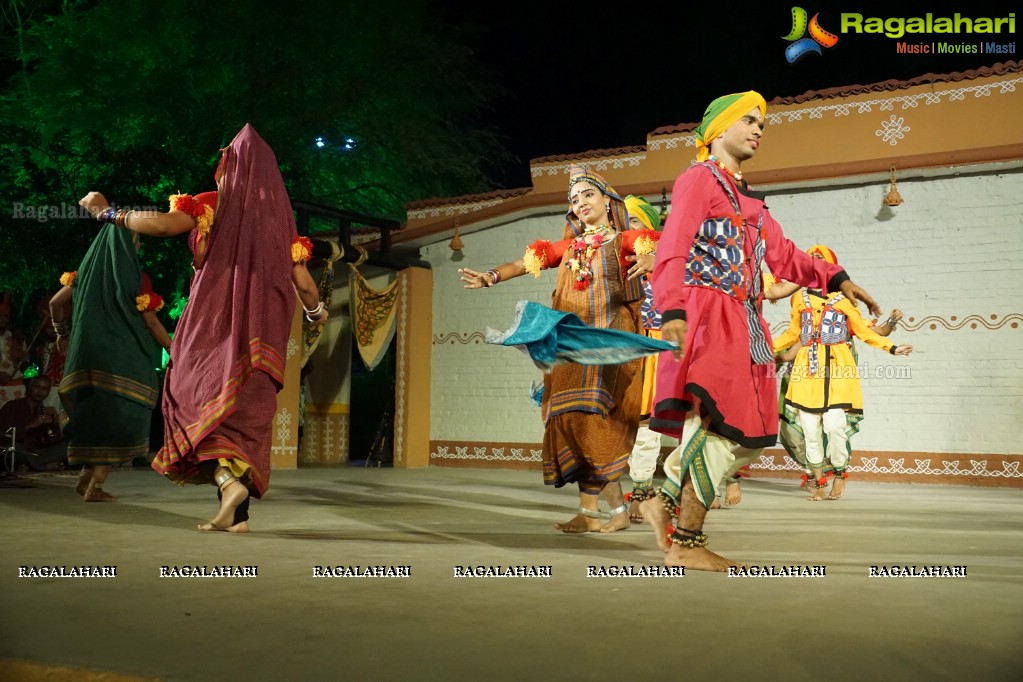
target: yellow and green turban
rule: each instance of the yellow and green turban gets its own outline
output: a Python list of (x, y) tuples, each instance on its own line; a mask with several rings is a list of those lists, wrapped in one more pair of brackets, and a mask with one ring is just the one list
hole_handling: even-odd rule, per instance
[(838, 264), (836, 253), (824, 244), (816, 244), (808, 249), (807, 253), (811, 255), (819, 254), (824, 260), (830, 264)]
[(710, 143), (721, 135), (732, 125), (755, 108), (759, 109), (762, 116), (766, 115), (766, 100), (757, 92), (752, 90), (742, 93), (736, 93), (720, 97), (712, 101), (705, 111), (701, 124), (695, 129), (698, 144), (697, 161), (705, 161), (710, 155)]
[(645, 198), (628, 195), (624, 200), (629, 216), (638, 218), (648, 229), (655, 230), (660, 227), (660, 216), (658, 211)]

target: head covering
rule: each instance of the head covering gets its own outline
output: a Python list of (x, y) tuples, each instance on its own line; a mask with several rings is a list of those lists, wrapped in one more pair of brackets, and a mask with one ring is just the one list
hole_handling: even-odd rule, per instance
[[(628, 216), (623, 199), (605, 179), (597, 173), (586, 169), (580, 166), (573, 166), (570, 170), (570, 176), (568, 196), (570, 202), (573, 186), (579, 182), (586, 182), (592, 185), (611, 199), (610, 209), (611, 219), (615, 226), (621, 230), (628, 230)], [(565, 238), (577, 236), (583, 233), (585, 227), (572, 210), (570, 206), (566, 214)]]
[(807, 253), (811, 255), (818, 254), (822, 256), (827, 263), (831, 264), (838, 264), (837, 255), (830, 248), (822, 244), (816, 244), (808, 249)]
[(758, 108), (762, 116), (766, 114), (766, 100), (757, 92), (752, 90), (742, 93), (736, 93), (720, 97), (712, 101), (705, 111), (701, 124), (695, 129), (698, 146), (697, 161), (704, 161), (710, 156), (710, 143), (724, 133), (728, 128), (747, 114), (754, 108)]
[[(204, 261), (192, 280), (188, 303), (177, 325), (164, 391), (165, 441), (153, 467), (165, 474), (173, 470), (185, 480), (198, 468), (195, 447), (235, 412), (254, 372), (266, 372), (278, 391), (283, 385), (284, 365), (296, 297), (292, 281), (291, 243), (297, 233), (293, 211), (273, 150), (248, 123), (225, 149), (220, 166), (216, 210)], [(269, 472), (269, 442), (265, 452), (246, 453), (247, 461), (260, 475), (253, 480), (258, 498), (267, 487)]]
[(629, 216), (638, 218), (648, 229), (655, 230), (660, 227), (660, 214), (645, 198), (628, 195), (624, 200)]

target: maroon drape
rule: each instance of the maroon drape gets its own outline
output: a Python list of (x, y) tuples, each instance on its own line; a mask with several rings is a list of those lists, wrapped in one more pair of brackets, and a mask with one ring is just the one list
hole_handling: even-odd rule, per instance
[[(195, 479), (199, 458), (195, 450), (233, 411), (247, 409), (236, 398), (253, 371), (269, 374), (277, 391), (282, 389), (286, 347), (296, 298), (291, 281), (292, 261), (289, 248), (296, 233), (294, 216), (273, 151), (248, 123), (225, 150), (221, 166), (223, 173), (218, 182), (218, 201), (205, 259), (194, 275), (188, 303), (175, 331), (164, 389), (165, 442), (152, 467), (178, 481)], [(257, 468), (262, 481), (253, 480), (260, 495), (269, 475), (269, 423), (259, 452), (251, 452), (251, 442), (233, 452)], [(233, 453), (217, 448), (203, 448), (203, 460), (207, 451), (230, 457)]]

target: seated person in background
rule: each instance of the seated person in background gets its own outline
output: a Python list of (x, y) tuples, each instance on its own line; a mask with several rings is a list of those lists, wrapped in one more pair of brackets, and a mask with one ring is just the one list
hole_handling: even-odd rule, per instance
[(6, 440), (8, 429), (15, 428), (16, 460), (38, 472), (54, 466), (46, 466), (48, 462), (60, 461), (64, 456), (61, 431), (56, 410), (43, 404), (50, 391), (51, 382), (48, 376), (38, 375), (28, 380), (25, 396), (6, 403), (0, 410), (0, 435)]

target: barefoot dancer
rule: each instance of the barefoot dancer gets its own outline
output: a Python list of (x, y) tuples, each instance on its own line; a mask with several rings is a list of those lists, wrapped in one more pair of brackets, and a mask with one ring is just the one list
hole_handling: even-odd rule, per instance
[[(51, 298), (49, 306), (58, 351), (65, 352), (64, 375), (58, 391), (68, 418), (68, 462), (82, 467), (76, 489), (86, 502), (111, 502), (117, 498), (102, 489), (112, 466), (149, 455), (150, 424), (158, 393), (155, 343), (167, 349), (171, 341), (156, 315), (163, 301), (152, 289), (148, 276), (141, 272), (137, 254), (138, 235), (107, 222), (99, 231), (77, 271), (61, 276), (62, 288)], [(70, 302), (75, 326), (71, 329), (65, 317)]]
[[(543, 452), (545, 484), (558, 487), (575, 482), (580, 490), (580, 510), (571, 520), (554, 526), (564, 533), (611, 532), (629, 527), (630, 523), (619, 480), (633, 446), (639, 420), (641, 381), (639, 359), (619, 365), (558, 364), (544, 378), (542, 409), (545, 426)], [(558, 273), (552, 308), (577, 314), (587, 325), (638, 333), (641, 292), (639, 278), (629, 279), (630, 264), (626, 255), (652, 253), (659, 233), (647, 230), (627, 232), (628, 220), (623, 200), (600, 175), (577, 167), (570, 171), (569, 205), (563, 241), (552, 243), (541, 240), (530, 245), (524, 258), (482, 273), (465, 268), (459, 271), (466, 288), (482, 288), (530, 272), (538, 277), (542, 269), (557, 267)], [(602, 525), (598, 504), (601, 494), (612, 508), (610, 522)]]
[[(767, 102), (754, 91), (721, 97), (710, 104), (697, 133), (699, 163), (682, 173), (673, 187), (672, 208), (660, 242), (653, 282), (655, 301), (662, 312), (662, 338), (681, 344), (673, 362), (663, 359), (659, 366), (652, 428), (680, 439), (681, 445), (664, 465), (667, 478), (657, 498), (642, 503), (643, 516), (651, 523), (659, 546), (668, 550), (664, 563), (722, 572), (735, 563), (709, 551), (702, 525), (722, 476), (775, 443), (777, 436), (777, 399), (769, 330), (760, 312), (763, 295), (760, 267), (765, 261), (773, 272), (787, 280), (828, 290), (842, 289), (849, 299), (862, 298), (875, 310), (877, 304), (838, 267), (807, 256), (786, 239), (759, 195), (748, 188), (740, 173), (741, 162), (752, 157), (760, 144)], [(675, 506), (681, 506), (679, 522), (668, 547), (665, 533)]]
[(79, 202), (93, 214), (144, 234), (164, 237), (188, 232), (195, 273), (191, 285), (189, 302), (176, 328), (164, 390), (165, 441), (152, 467), (178, 483), (215, 483), (221, 502), (218, 514), (199, 530), (247, 532), (249, 496), (262, 497), (269, 485), (272, 418), (276, 409), (275, 395), (282, 387), (285, 354), (297, 289), (309, 320), (323, 322), (327, 315), (319, 303), (317, 289), (304, 264), (311, 250), (308, 240), (297, 236), (291, 206), (273, 152), (249, 124), (245, 126), (225, 149), (216, 176), (218, 190), (194, 196), (174, 195), (169, 213), (115, 211), (101, 194), (92, 192)]
[[(827, 499), (838, 499), (844, 491), (851, 449), (849, 438), (858, 431), (863, 412), (862, 397), (855, 356), (849, 342), (853, 335), (870, 345), (898, 356), (908, 356), (912, 351), (912, 345), (897, 346), (872, 329), (852, 302), (840, 292), (825, 294), (819, 291), (804, 289), (792, 297), (790, 327), (774, 341), (775, 351), (781, 351), (799, 341), (799, 348), (793, 363), (781, 418), (803, 434), (806, 462), (814, 482), (811, 501), (824, 500), (827, 483), (825, 465), (834, 471), (834, 481)], [(837, 265), (835, 252), (823, 245), (815, 245), (808, 250), (810, 256)], [(898, 320), (890, 317), (883, 326), (889, 334)], [(787, 446), (786, 451), (799, 451)]]

